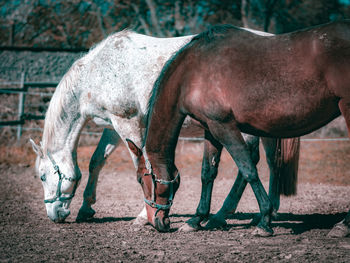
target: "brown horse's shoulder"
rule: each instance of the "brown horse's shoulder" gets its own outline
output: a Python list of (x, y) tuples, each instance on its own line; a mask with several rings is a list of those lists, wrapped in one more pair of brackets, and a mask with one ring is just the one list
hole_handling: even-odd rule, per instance
[(223, 93), (213, 85), (209, 85), (203, 81), (191, 82), (197, 84), (192, 84), (190, 88), (186, 89), (186, 93), (182, 98), (183, 103), (181, 104), (184, 106), (185, 112), (195, 112), (199, 119), (204, 120), (225, 120), (231, 117), (231, 106), (227, 102), (227, 94)]

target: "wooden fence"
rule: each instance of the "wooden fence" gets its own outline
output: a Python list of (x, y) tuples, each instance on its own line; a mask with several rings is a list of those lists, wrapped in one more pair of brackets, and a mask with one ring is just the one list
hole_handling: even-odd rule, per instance
[[(36, 115), (29, 113), (24, 112), (26, 95), (31, 94), (36, 95), (37, 93), (28, 91), (31, 88), (49, 88), (55, 87), (59, 84), (56, 82), (25, 82), (25, 73), (21, 73), (21, 80), (18, 82), (1, 82), (1, 86), (7, 87), (16, 86), (20, 88), (0, 88), (0, 94), (18, 94), (18, 109), (17, 120), (5, 121), (0, 120), (0, 126), (10, 126), (17, 125), (17, 140), (20, 140), (22, 133), (22, 127), (25, 123), (27, 121), (44, 119), (46, 115)], [(51, 97), (53, 93), (45, 93), (45, 95)]]
[[(0, 88), (0, 94), (18, 94), (18, 105), (17, 120), (0, 120), (0, 127), (7, 126), (18, 126), (14, 129), (17, 129), (17, 140), (19, 141), (22, 135), (23, 125), (28, 121), (37, 120), (41, 120), (45, 118), (45, 115), (36, 115), (31, 113), (25, 112), (25, 105), (26, 95), (38, 95), (45, 96), (49, 98), (53, 95), (53, 93), (47, 92), (34, 92), (28, 91), (32, 88), (54, 88), (58, 86), (58, 82), (25, 82), (25, 75), (22, 71), (21, 77), (19, 82), (0, 82), (0, 86), (1, 86), (6, 88)], [(301, 141), (337, 141), (341, 140), (348, 141), (350, 138), (302, 138)], [(184, 140), (197, 141), (202, 141), (204, 138), (184, 138), (182, 137), (178, 139)], [(93, 132), (89, 131), (90, 132), (83, 132), (83, 134), (94, 135), (98, 135), (102, 133)], [(18, 88), (7, 88), (16, 86)], [(35, 130), (41, 130), (40, 128)]]
[[(35, 115), (28, 112), (24, 112), (25, 106), (26, 95), (43, 95), (51, 98), (52, 93), (46, 93), (30, 92), (29, 89), (34, 88), (52, 88), (57, 86), (59, 82), (29, 82), (25, 80), (25, 75), (23, 71), (21, 75), (20, 81), (16, 82), (0, 82), (0, 94), (18, 94), (18, 112), (16, 120), (0, 120), (0, 127), (7, 126), (17, 126), (17, 140), (19, 140), (22, 134), (23, 126), (26, 121), (37, 120), (45, 119), (45, 115)], [(6, 51), (21, 52), (25, 51), (36, 52), (64, 52), (79, 53), (86, 52), (90, 49), (84, 48), (66, 48), (44, 47), (21, 47), (10, 45), (12, 46), (0, 46), (0, 51)]]

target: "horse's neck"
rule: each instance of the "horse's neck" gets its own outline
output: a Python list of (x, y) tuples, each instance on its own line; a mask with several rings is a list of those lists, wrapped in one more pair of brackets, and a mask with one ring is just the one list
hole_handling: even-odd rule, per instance
[(150, 159), (159, 163), (163, 163), (165, 166), (173, 164), (175, 156), (175, 150), (181, 128), (186, 116), (180, 112), (177, 104), (179, 94), (174, 96), (164, 93), (168, 92), (162, 92), (158, 98), (152, 110), (147, 130), (145, 146), (146, 146), (146, 150)]
[(78, 141), (82, 129), (88, 119), (82, 114), (81, 114), (79, 102), (79, 93), (68, 90), (56, 90), (56, 91), (50, 103), (49, 109), (46, 114), (43, 137), (43, 145), (45, 151), (56, 152), (60, 151), (66, 154), (70, 153), (74, 161), (75, 158)]

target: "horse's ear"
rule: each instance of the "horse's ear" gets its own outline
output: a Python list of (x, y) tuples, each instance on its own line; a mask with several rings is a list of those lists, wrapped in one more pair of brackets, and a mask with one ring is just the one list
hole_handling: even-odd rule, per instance
[(37, 145), (31, 138), (29, 140), (35, 153), (41, 158), (43, 158), (44, 157), (43, 152), (41, 146)]
[(126, 139), (126, 141), (130, 150), (138, 157), (141, 157), (142, 156), (142, 152), (140, 148), (138, 148), (134, 142), (129, 139)]

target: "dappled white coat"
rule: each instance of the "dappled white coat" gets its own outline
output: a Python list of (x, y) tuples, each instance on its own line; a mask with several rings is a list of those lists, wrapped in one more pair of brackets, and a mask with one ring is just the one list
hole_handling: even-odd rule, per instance
[[(36, 169), (39, 176), (45, 175), (46, 180), (43, 182), (45, 199), (50, 199), (56, 195), (58, 184), (58, 176), (53, 169), (53, 165), (47, 156), (48, 150), (66, 178), (76, 178), (81, 175), (77, 165), (76, 154), (77, 143), (81, 131), (87, 121), (92, 118), (97, 124), (111, 125), (119, 135), (122, 140), (129, 138), (140, 146), (144, 128), (143, 119), (146, 112), (149, 96), (154, 83), (165, 62), (169, 59), (171, 55), (190, 40), (192, 36), (173, 38), (154, 38), (126, 30), (109, 36), (95, 47), (86, 55), (75, 62), (60, 82), (52, 98), (46, 116), (41, 147), (32, 141), (33, 148), (38, 154)], [(54, 221), (62, 221), (69, 213), (70, 200), (62, 202), (58, 201), (46, 204), (48, 216)], [(63, 196), (71, 193), (75, 183), (68, 180), (64, 180), (60, 189)], [(136, 156), (131, 154), (136, 167), (137, 163)]]

